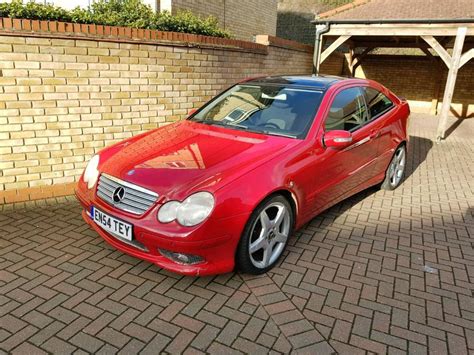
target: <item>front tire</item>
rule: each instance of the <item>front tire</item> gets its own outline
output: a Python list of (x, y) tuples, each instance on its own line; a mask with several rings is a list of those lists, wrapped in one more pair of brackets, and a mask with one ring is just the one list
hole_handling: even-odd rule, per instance
[(237, 250), (236, 259), (236, 264), (241, 271), (251, 274), (262, 274), (273, 268), (280, 258), (287, 244), (288, 239), (293, 230), (294, 222), (294, 218), (291, 206), (285, 197), (279, 195), (269, 197), (265, 200), (255, 209), (246, 225)]
[(389, 190), (394, 190), (400, 185), (403, 180), (405, 174), (406, 164), (406, 148), (404, 144), (398, 147), (395, 152), (390, 163), (388, 168), (386, 172), (386, 176), (381, 186), (382, 189)]

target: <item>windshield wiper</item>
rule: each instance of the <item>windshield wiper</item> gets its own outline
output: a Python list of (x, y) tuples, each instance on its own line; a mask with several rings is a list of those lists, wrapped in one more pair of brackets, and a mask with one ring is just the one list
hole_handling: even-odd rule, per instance
[(234, 127), (238, 128), (247, 129), (247, 126), (239, 125), (237, 124), (227, 123), (220, 121), (208, 120), (203, 119), (199, 120), (193, 120), (194, 122), (201, 123), (209, 125), (213, 125), (227, 127)]
[(244, 130), (248, 132), (264, 134), (285, 137), (294, 139), (298, 137), (295, 135), (287, 134), (279, 132), (264, 130), (253, 129), (247, 126), (238, 124), (226, 123), (219, 121), (201, 119), (199, 120), (193, 120), (194, 122), (201, 123), (209, 125), (215, 125), (219, 126), (239, 129)]
[(259, 131), (259, 132), (270, 135), (285, 137), (290, 138), (297, 138), (297, 136), (295, 135), (287, 134), (279, 132), (269, 131), (265, 130), (263, 131)]
[(230, 124), (225, 126), (236, 127), (240, 128), (249, 132), (255, 133), (266, 134), (270, 135), (286, 137), (291, 138), (297, 138), (297, 136), (283, 133), (279, 132), (264, 130), (253, 129), (247, 126), (235, 124)]

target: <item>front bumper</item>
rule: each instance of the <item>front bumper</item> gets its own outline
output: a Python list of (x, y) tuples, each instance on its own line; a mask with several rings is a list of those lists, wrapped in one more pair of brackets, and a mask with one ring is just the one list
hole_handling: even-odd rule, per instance
[[(81, 178), (75, 192), (77, 197), (84, 209), (82, 213), (83, 219), (107, 242), (119, 250), (134, 257), (151, 262), (162, 268), (185, 275), (202, 276), (229, 272), (234, 269), (235, 259), (235, 252), (242, 232), (248, 217), (248, 214), (213, 220), (211, 217), (200, 225), (193, 227), (183, 227), (173, 223), (162, 225), (156, 219), (156, 212), (160, 206), (154, 206), (141, 217), (132, 216), (107, 204), (95, 196), (94, 189), (88, 190)], [(106, 213), (132, 224), (134, 229), (134, 242), (125, 241), (105, 231), (91, 219), (89, 212), (92, 205)], [(180, 253), (196, 255), (204, 259), (201, 263), (189, 265), (175, 262), (160, 254), (159, 249), (163, 249)]]

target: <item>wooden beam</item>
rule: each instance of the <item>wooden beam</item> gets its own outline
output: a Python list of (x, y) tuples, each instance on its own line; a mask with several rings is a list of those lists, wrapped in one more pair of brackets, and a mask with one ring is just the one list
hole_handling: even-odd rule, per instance
[(451, 57), (444, 47), (442, 47), (440, 43), (432, 36), (421, 36), (436, 52), (444, 62), (447, 66), (449, 69), (451, 62)]
[(474, 58), (474, 48), (472, 48), (466, 52), (462, 55), (460, 59), (459, 68), (460, 68), (469, 61), (469, 60)]
[(462, 50), (465, 38), (467, 31), (467, 27), (459, 27), (457, 33), (454, 46), (452, 55), (450, 65), (448, 65), (449, 70), (442, 104), (439, 123), (437, 131), (437, 140), (439, 141), (445, 138), (446, 131), (448, 122), (448, 117), (453, 96), (457, 76), (461, 58)]
[(441, 36), (456, 36), (457, 28), (461, 26), (467, 28), (467, 35), (474, 35), (474, 24), (470, 23), (462, 24), (457, 23), (439, 24), (405, 24), (402, 23), (398, 24), (331, 24), (331, 30), (325, 35), (334, 36), (346, 35), (359, 36), (420, 36), (424, 35)]
[[(422, 46), (430, 47), (425, 41), (421, 41), (418, 45), (414, 40), (410, 41), (402, 41), (398, 44), (392, 40), (393, 41), (383, 40), (376, 40), (375, 41), (376, 37), (372, 37), (369, 39), (365, 38), (361, 40), (354, 38), (354, 47), (359, 48), (363, 47), (364, 48), (372, 46), (378, 48), (418, 48)], [(465, 51), (474, 47), (474, 42), (468, 42), (467, 37), (463, 47)], [(444, 46), (440, 40), (439, 42), (445, 49), (450, 47)]]
[(336, 49), (348, 39), (352, 36), (348, 35), (344, 35), (339, 37), (322, 53), (321, 52), (320, 63), (323, 63), (325, 59), (327, 59), (332, 52)]

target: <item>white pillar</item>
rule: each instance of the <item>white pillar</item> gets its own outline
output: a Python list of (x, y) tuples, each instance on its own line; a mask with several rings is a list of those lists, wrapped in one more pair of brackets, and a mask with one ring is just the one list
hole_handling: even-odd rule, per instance
[(172, 0), (156, 0), (160, 2), (160, 10), (161, 12), (165, 11), (172, 12)]

